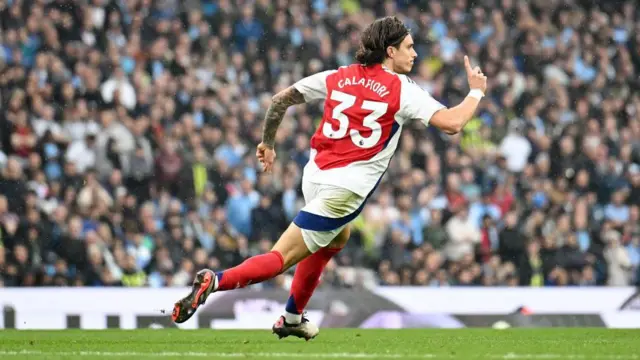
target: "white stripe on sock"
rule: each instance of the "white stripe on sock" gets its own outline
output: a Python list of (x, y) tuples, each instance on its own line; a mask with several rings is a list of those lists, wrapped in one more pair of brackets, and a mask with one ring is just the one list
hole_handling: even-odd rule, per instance
[(287, 324), (300, 324), (302, 319), (302, 315), (300, 314), (296, 314), (288, 312), (285, 312), (284, 316)]

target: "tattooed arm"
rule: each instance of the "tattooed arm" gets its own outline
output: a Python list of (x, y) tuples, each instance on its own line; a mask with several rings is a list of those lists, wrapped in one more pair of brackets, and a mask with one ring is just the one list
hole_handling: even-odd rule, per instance
[(272, 99), (272, 103), (268, 109), (265, 117), (265, 121), (263, 131), (262, 143), (272, 150), (275, 145), (275, 140), (277, 129), (282, 121), (287, 108), (293, 105), (305, 103), (304, 96), (296, 89), (292, 85), (286, 89), (276, 94)]
[(271, 172), (275, 161), (276, 153), (274, 149), (275, 143), (276, 133), (286, 111), (290, 106), (303, 103), (309, 101), (326, 98), (327, 93), (326, 82), (326, 78), (337, 70), (327, 70), (307, 77), (302, 79), (295, 84), (280, 92), (273, 97), (272, 102), (265, 116), (265, 121), (263, 131), (262, 141), (257, 147), (256, 155), (261, 164), (264, 172)]

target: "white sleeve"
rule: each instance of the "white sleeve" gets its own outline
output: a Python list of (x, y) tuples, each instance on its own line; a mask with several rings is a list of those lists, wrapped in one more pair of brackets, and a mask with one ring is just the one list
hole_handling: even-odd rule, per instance
[(445, 106), (432, 97), (429, 93), (424, 90), (406, 76), (401, 76), (402, 82), (400, 105), (400, 112), (405, 120), (420, 119), (427, 127), (431, 118), (438, 110), (445, 108)]
[(77, 142), (75, 141), (70, 145), (69, 145), (66, 152), (65, 157), (68, 160), (74, 160), (78, 151), (78, 149)]
[(327, 70), (304, 78), (300, 80), (293, 85), (295, 89), (299, 91), (304, 97), (306, 102), (313, 100), (326, 98), (327, 92), (326, 78), (331, 74), (335, 73), (338, 70)]

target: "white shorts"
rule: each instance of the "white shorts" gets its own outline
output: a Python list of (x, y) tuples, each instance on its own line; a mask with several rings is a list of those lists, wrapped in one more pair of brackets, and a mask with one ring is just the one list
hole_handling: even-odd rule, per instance
[(301, 228), (304, 241), (308, 249), (313, 253), (320, 249), (329, 245), (333, 240), (346, 226), (350, 222), (356, 218), (360, 213), (367, 199), (349, 190), (331, 185), (315, 184), (303, 180), (302, 189), (306, 204), (300, 211), (293, 221), (297, 226)]

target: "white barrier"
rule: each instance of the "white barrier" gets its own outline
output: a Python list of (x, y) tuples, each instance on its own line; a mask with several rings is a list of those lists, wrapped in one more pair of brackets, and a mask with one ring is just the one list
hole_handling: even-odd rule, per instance
[[(520, 307), (525, 307), (535, 314), (566, 316), (588, 316), (600, 326), (624, 328), (640, 328), (640, 296), (634, 287), (614, 288), (456, 288), (380, 287), (373, 290), (326, 290), (316, 293), (309, 306), (309, 313), (313, 320), (328, 327), (370, 327), (377, 323), (381, 327), (404, 327), (414, 319), (420, 318), (421, 323), (412, 327), (450, 327), (481, 326), (477, 322), (471, 324), (464, 319), (503, 316), (511, 314)], [(169, 319), (173, 303), (189, 290), (180, 288), (150, 289), (146, 288), (0, 288), (0, 328), (35, 329), (54, 329), (77, 328), (94, 329), (115, 328), (130, 329), (153, 326), (175, 326)], [(213, 294), (194, 317), (178, 327), (186, 329), (203, 328), (268, 328), (283, 309), (288, 293), (282, 290), (245, 290)], [(399, 325), (390, 326), (391, 319)]]

